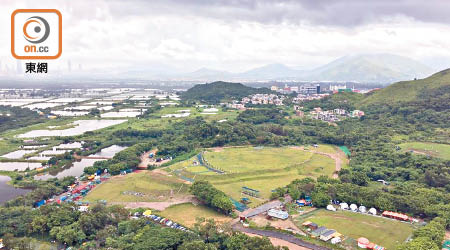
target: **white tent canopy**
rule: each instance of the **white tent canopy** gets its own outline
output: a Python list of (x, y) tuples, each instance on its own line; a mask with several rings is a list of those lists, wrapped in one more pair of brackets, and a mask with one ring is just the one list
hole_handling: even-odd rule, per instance
[(330, 211), (336, 211), (336, 208), (332, 205), (327, 205), (326, 209)]
[(359, 210), (361, 213), (366, 213), (367, 211), (366, 207), (365, 206), (361, 206), (360, 205)]
[(351, 203), (350, 208), (352, 211), (357, 211), (358, 210), (358, 206), (356, 204), (352, 204)]
[(348, 204), (344, 202), (342, 203), (340, 203), (340, 208), (343, 210), (345, 210), (349, 208)]
[(369, 209), (368, 213), (374, 215), (378, 214), (377, 213), (376, 209), (372, 207), (372, 208)]

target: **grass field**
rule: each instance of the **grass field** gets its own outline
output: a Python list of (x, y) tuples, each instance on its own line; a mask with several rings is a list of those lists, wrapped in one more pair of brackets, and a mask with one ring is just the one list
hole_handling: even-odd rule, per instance
[(168, 218), (176, 222), (186, 226), (191, 227), (195, 224), (197, 217), (202, 217), (206, 219), (213, 219), (219, 222), (228, 222), (232, 220), (232, 218), (219, 213), (212, 209), (201, 205), (194, 205), (191, 203), (186, 203), (182, 204), (174, 205), (158, 213), (158, 215)]
[(300, 228), (303, 221), (312, 221), (320, 226), (324, 226), (330, 229), (334, 229), (345, 236), (355, 239), (363, 236), (376, 244), (383, 246), (387, 249), (395, 249), (395, 246), (405, 241), (412, 233), (413, 227), (409, 224), (389, 219), (368, 215), (346, 211), (341, 211), (333, 212), (321, 209), (296, 218), (295, 222)]
[(285, 186), (294, 180), (309, 177), (315, 178), (321, 175), (326, 175), (331, 176), (335, 169), (335, 164), (334, 160), (326, 156), (304, 151), (297, 148), (285, 147), (280, 148), (268, 147), (261, 148), (249, 147), (233, 147), (235, 148), (212, 149), (208, 149), (204, 156), (207, 161), (215, 168), (225, 171), (225, 174), (218, 174), (212, 171), (208, 171), (202, 166), (194, 166), (193, 162), (197, 160), (197, 156), (186, 161), (180, 162), (165, 168), (166, 171), (197, 180), (206, 180), (210, 182), (217, 188), (221, 190), (231, 197), (236, 200), (240, 200), (244, 196), (241, 192), (243, 185), (260, 191), (260, 198), (249, 197), (251, 201), (250, 207), (254, 207), (269, 199), (273, 189), (280, 187)]
[(412, 150), (422, 154), (425, 154), (444, 159), (449, 160), (450, 160), (450, 145), (444, 144), (431, 143), (419, 142), (409, 142), (407, 143), (403, 143), (399, 145), (402, 150), (408, 151)]
[[(83, 199), (86, 201), (90, 201), (105, 200), (109, 202), (142, 202), (165, 201), (169, 199), (172, 191), (173, 197), (182, 196), (188, 192), (188, 186), (178, 179), (179, 178), (164, 175), (149, 171), (144, 171), (139, 173), (133, 173), (123, 176), (115, 176), (110, 180), (98, 186)], [(129, 194), (133, 192), (138, 192), (144, 194), (142, 195)]]
[(204, 157), (211, 165), (228, 173), (242, 173), (252, 171), (281, 169), (298, 164), (301, 164), (307, 161), (312, 157), (312, 153), (306, 152), (302, 152), (296, 149), (288, 148), (279, 148), (265, 147), (263, 148), (249, 147), (243, 148), (226, 148), (219, 152), (212, 152), (214, 151), (205, 152)]

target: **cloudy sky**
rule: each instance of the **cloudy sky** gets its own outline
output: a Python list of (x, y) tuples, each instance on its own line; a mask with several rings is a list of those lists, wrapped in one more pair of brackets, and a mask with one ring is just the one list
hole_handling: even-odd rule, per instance
[(72, 0), (0, 0), (0, 53), (0, 60), (3, 65), (15, 63), (10, 52), (10, 15), (17, 8), (54, 8), (61, 11), (63, 18), (63, 55), (53, 63), (65, 69), (70, 59), (73, 69), (81, 64), (84, 70), (112, 71), (116, 69), (142, 69), (192, 71), (202, 67), (238, 72), (271, 63), (282, 63), (300, 69), (310, 69), (345, 55), (364, 53), (391, 53), (412, 58), (437, 69), (450, 67), (450, 1), (446, 0), (308, 0), (165, 0)]

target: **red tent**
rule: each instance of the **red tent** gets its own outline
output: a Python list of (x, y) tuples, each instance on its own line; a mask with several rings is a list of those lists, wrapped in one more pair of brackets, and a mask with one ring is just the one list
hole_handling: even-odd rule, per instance
[(85, 189), (88, 185), (81, 185), (77, 187), (72, 191), (72, 195), (73, 194), (81, 192), (81, 190)]

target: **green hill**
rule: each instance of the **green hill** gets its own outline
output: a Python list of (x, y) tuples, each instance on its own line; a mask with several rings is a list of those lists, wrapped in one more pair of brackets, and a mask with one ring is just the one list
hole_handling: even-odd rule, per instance
[(428, 95), (433, 95), (438, 97), (440, 95), (449, 95), (450, 85), (450, 69), (449, 69), (436, 73), (431, 76), (430, 77), (418, 80), (408, 81), (399, 82), (391, 85), (383, 89), (377, 91), (370, 95), (360, 103), (364, 105), (373, 104), (390, 103), (405, 102), (416, 101), (421, 99)]
[(217, 104), (223, 101), (234, 99), (235, 100), (239, 100), (244, 97), (250, 95), (260, 93), (272, 93), (269, 89), (265, 88), (254, 88), (246, 86), (240, 83), (236, 83), (224, 82), (218, 81), (220, 82), (215, 82), (206, 84), (202, 84), (196, 85), (181, 95), (182, 99), (188, 101), (199, 101), (212, 104)]

